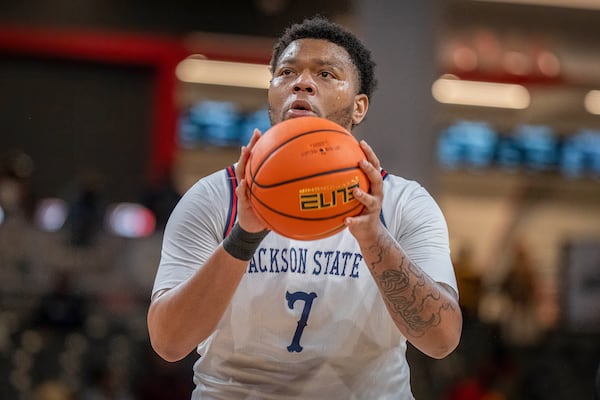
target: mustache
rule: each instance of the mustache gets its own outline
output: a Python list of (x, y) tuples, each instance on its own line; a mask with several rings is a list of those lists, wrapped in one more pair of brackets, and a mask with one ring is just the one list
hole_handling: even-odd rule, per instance
[[(354, 103), (350, 104), (350, 105), (336, 109), (331, 111), (326, 114), (321, 114), (320, 110), (314, 109), (313, 111), (320, 117), (331, 120), (337, 123), (342, 126), (347, 127), (353, 127), (354, 125), (352, 122), (352, 117), (354, 109)], [(287, 110), (281, 110), (280, 112), (279, 119), (275, 113), (274, 109), (271, 104), (268, 107), (268, 114), (271, 125), (273, 125), (278, 122), (285, 120), (285, 114)]]

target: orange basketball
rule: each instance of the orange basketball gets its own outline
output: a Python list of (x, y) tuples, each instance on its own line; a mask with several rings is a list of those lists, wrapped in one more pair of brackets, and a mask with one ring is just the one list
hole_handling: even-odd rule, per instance
[(246, 167), (246, 178), (248, 182), (250, 202), (257, 215), (274, 231), (286, 237), (302, 240), (314, 240), (332, 235), (344, 229), (344, 218), (359, 214), (364, 206), (354, 198), (352, 191), (357, 186), (365, 191), (369, 191), (369, 180), (359, 167), (359, 161), (366, 158), (356, 139), (346, 129), (335, 123), (326, 119), (315, 117), (301, 117), (287, 120), (275, 125), (265, 132), (255, 146)]

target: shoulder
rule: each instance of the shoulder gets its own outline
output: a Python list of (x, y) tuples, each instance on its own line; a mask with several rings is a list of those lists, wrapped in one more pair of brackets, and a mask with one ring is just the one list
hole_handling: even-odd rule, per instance
[(390, 223), (392, 229), (399, 229), (412, 225), (416, 226), (427, 223), (430, 221), (439, 221), (436, 223), (443, 223), (443, 216), (439, 207), (436, 201), (430, 193), (418, 182), (413, 180), (409, 180), (389, 173), (384, 180), (384, 197), (382, 207), (383, 216), (385, 221)]
[(387, 173), (384, 177), (384, 184), (383, 188), (384, 192), (384, 202), (386, 198), (394, 200), (396, 202), (401, 199), (408, 200), (406, 199), (417, 198), (422, 196), (431, 197), (427, 190), (418, 182), (413, 180), (409, 180), (393, 174)]
[(188, 224), (196, 225), (200, 219), (209, 219), (215, 221), (219, 221), (224, 220), (227, 212), (232, 191), (228, 176), (225, 169), (220, 169), (200, 179), (185, 192), (172, 213), (170, 219), (179, 224), (190, 225)]
[(201, 202), (209, 200), (215, 201), (215, 199), (221, 199), (225, 200), (224, 195), (229, 195), (231, 188), (231, 179), (227, 172), (227, 168), (223, 168), (201, 178), (192, 185), (185, 193), (183, 197), (187, 201), (195, 202), (199, 201)]

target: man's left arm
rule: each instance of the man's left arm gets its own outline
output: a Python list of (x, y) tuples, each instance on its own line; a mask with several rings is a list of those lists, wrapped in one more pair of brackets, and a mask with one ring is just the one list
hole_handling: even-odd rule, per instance
[(355, 198), (364, 205), (364, 210), (360, 215), (346, 219), (345, 223), (359, 244), (365, 261), (379, 289), (390, 315), (398, 328), (411, 344), (427, 355), (436, 358), (444, 358), (458, 346), (462, 329), (462, 316), (456, 293), (449, 286), (435, 281), (407, 256), (397, 241), (384, 226), (380, 219), (383, 197), (383, 183), (380, 172), (380, 163), (373, 150), (365, 141), (361, 141), (361, 147), (367, 156), (366, 160), (361, 161), (360, 166), (369, 178), (371, 184), (369, 194), (357, 187), (353, 193)]
[(434, 358), (443, 358), (452, 352), (459, 343), (462, 327), (462, 316), (455, 291), (450, 286), (434, 281), (405, 255), (400, 246), (382, 224), (378, 233), (370, 242), (362, 241), (361, 246), (364, 259), (379, 289), (391, 317), (406, 339), (422, 352)]

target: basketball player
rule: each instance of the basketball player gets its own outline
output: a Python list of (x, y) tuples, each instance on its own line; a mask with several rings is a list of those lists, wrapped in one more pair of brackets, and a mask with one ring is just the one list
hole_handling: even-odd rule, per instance
[[(186, 193), (173, 212), (165, 230), (163, 248), (148, 315), (148, 326), (153, 349), (167, 361), (181, 360), (195, 348), (200, 356), (194, 367), (195, 399), (412, 399), (409, 370), (405, 355), (407, 340), (426, 355), (442, 359), (458, 345), (462, 324), (455, 277), (450, 257), (447, 229), (442, 213), (430, 195), (418, 184), (384, 172), (373, 150), (364, 141), (360, 143), (367, 157), (360, 165), (372, 184), (370, 194), (357, 189), (353, 193), (365, 207), (361, 215), (346, 219), (347, 230), (318, 241), (295, 241), (266, 230), (249, 205), (243, 169), (261, 132), (255, 131), (248, 145), (243, 147), (237, 165), (201, 179)], [(350, 130), (365, 118), (375, 84), (374, 65), (370, 53), (354, 35), (318, 16), (290, 27), (276, 43), (272, 57), (272, 75), (268, 95), (272, 125), (290, 118), (311, 115), (330, 119)]]

